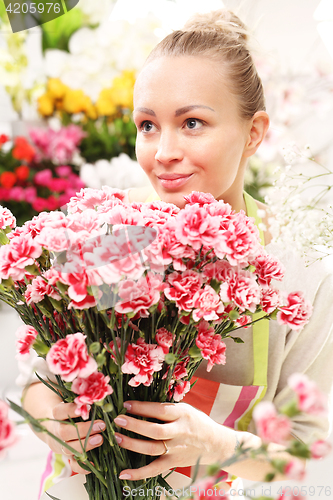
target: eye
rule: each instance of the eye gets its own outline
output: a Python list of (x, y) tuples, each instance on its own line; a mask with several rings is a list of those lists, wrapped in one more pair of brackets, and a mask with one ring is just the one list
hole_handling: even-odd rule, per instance
[(152, 129), (154, 126), (152, 122), (145, 120), (140, 125), (140, 130), (145, 133), (149, 133)]
[(197, 129), (202, 127), (203, 123), (202, 121), (197, 119), (189, 118), (186, 122), (187, 128), (191, 129)]

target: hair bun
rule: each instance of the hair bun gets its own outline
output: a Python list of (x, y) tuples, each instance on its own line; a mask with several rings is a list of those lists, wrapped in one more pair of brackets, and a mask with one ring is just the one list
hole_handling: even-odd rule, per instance
[(220, 9), (213, 11), (200, 14), (198, 13), (192, 16), (184, 25), (183, 31), (212, 31), (221, 32), (240, 42), (245, 45), (249, 39), (249, 33), (244, 23), (232, 12), (226, 9)]

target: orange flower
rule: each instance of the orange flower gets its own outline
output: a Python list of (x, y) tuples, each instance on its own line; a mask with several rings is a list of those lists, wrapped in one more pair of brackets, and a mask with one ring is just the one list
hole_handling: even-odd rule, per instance
[(28, 166), (26, 165), (21, 165), (15, 169), (15, 173), (17, 177), (18, 180), (22, 181), (26, 180), (29, 176), (30, 170)]
[(0, 176), (0, 183), (4, 188), (9, 189), (13, 187), (16, 181), (16, 175), (12, 172), (3, 172)]
[(1, 134), (0, 137), (0, 146), (5, 143), (9, 140), (9, 137), (7, 135), (3, 134)]
[(35, 155), (35, 150), (28, 142), (24, 137), (16, 137), (15, 140), (15, 145), (13, 149), (12, 154), (15, 159), (28, 161), (28, 163), (32, 161)]

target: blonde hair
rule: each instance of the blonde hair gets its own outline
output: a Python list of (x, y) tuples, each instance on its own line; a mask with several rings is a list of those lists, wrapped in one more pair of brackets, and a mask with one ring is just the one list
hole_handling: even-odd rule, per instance
[(238, 97), (240, 114), (241, 118), (250, 119), (257, 111), (265, 110), (265, 101), (262, 83), (256, 69), (248, 47), (249, 34), (246, 27), (236, 15), (226, 9), (221, 9), (204, 14), (196, 14), (187, 21), (183, 29), (175, 31), (164, 38), (152, 51), (147, 59), (146, 64), (154, 59), (163, 56), (181, 56), (185, 55), (198, 56), (205, 56), (225, 63), (225, 70), (230, 83), (230, 90)]

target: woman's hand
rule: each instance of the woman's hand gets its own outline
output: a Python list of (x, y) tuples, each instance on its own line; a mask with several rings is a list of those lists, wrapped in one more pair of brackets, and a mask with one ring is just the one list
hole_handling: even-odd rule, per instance
[(139, 469), (125, 470), (120, 473), (120, 479), (140, 480), (157, 475), (175, 467), (191, 466), (196, 464), (200, 457), (200, 464), (208, 464), (229, 458), (234, 452), (236, 445), (236, 431), (223, 426), (214, 421), (204, 413), (185, 403), (157, 403), (149, 402), (129, 401), (124, 404), (130, 414), (159, 419), (162, 423), (155, 423), (137, 419), (131, 416), (125, 415), (118, 416), (114, 421), (117, 426), (149, 438), (150, 440), (135, 439), (116, 432), (116, 439), (121, 447), (143, 454), (159, 457), (150, 464)]
[[(50, 420), (44, 424), (48, 431), (67, 443), (78, 452), (83, 452), (82, 447), (78, 437), (78, 433), (83, 445), (91, 424), (91, 421), (77, 423), (76, 426), (69, 424), (53, 421), (57, 420), (69, 422), (68, 418), (77, 418), (75, 411), (77, 405), (74, 403), (65, 403), (61, 402), (54, 407), (52, 413), (52, 417), (54, 420)], [(88, 474), (89, 472), (80, 467), (73, 455), (68, 449), (49, 436), (46, 442), (53, 452), (68, 456), (72, 470), (77, 473)], [(96, 448), (102, 444), (103, 438), (100, 432), (106, 429), (105, 423), (101, 420), (95, 420), (87, 445), (86, 451)]]

